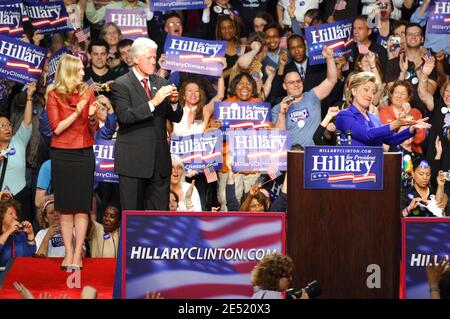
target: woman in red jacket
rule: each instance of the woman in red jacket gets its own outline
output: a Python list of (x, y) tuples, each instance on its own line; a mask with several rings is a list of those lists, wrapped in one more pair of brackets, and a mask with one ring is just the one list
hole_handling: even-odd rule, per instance
[[(93, 178), (95, 166), (95, 160), (93, 151), (94, 133), (98, 126), (98, 121), (96, 117), (95, 98), (94, 93), (83, 81), (84, 72), (82, 61), (78, 58), (71, 55), (64, 55), (58, 65), (54, 82), (47, 90), (47, 109), (50, 125), (53, 133), (52, 137), (50, 154), (52, 162), (51, 168), (55, 202), (55, 209), (61, 213), (61, 230), (65, 247), (65, 256), (60, 269), (82, 269), (82, 249), (86, 234), (93, 197)], [(74, 225), (75, 227), (75, 250), (72, 245)]]

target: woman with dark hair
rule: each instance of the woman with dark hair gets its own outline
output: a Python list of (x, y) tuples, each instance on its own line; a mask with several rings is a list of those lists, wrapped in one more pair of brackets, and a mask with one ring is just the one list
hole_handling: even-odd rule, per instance
[(436, 190), (430, 183), (432, 172), (431, 167), (426, 160), (420, 160), (420, 159), (413, 162), (413, 185), (403, 190), (402, 195), (402, 217), (423, 217), (436, 216), (441, 217), (446, 214), (444, 213), (447, 205), (448, 198), (444, 191), (445, 184), (448, 179), (441, 170), (439, 172), (437, 178), (438, 186)]
[[(50, 157), (51, 157), (51, 170), (55, 202), (55, 209), (61, 213), (61, 231), (64, 242), (66, 255), (61, 265), (61, 269), (65, 270), (69, 267), (75, 269), (82, 269), (82, 249), (85, 238), (89, 220), (89, 213), (92, 208), (93, 188), (93, 179), (95, 164), (93, 149), (94, 142), (94, 133), (98, 128), (98, 121), (96, 117), (96, 100), (93, 90), (88, 88), (87, 84), (83, 82), (84, 70), (81, 60), (71, 55), (65, 55), (61, 59), (56, 72), (54, 83), (47, 88), (47, 110), (52, 133)], [(74, 225), (75, 227), (75, 249), (73, 249), (72, 242)]]
[(12, 199), (5, 199), (0, 202), (0, 256), (0, 267), (4, 267), (12, 257), (32, 257), (36, 250), (36, 246), (35, 237), (31, 223), (26, 221), (19, 223), (18, 218), (20, 214), (20, 203)]
[[(227, 47), (225, 56), (226, 60), (227, 66), (224, 70), (223, 75), (224, 80), (227, 81), (229, 77), (231, 72), (231, 68), (234, 66), (238, 59), (238, 57), (244, 53), (242, 47), (239, 42), (239, 29), (236, 23), (229, 15), (223, 15), (218, 18), (216, 29), (216, 40), (227, 41)], [(245, 52), (245, 45), (244, 50)]]
[[(406, 116), (414, 120), (418, 120), (422, 118), (422, 115), (419, 109), (411, 107), (410, 103), (413, 97), (413, 88), (409, 82), (402, 80), (398, 80), (393, 84), (389, 90), (389, 99), (390, 105), (380, 108), (379, 112), (379, 116), (382, 124), (386, 124), (396, 120), (400, 116), (406, 114)], [(412, 142), (412, 151), (421, 154), (422, 150), (421, 143), (425, 141), (427, 129), (417, 129)]]
[[(254, 287), (254, 293), (251, 299), (284, 299), (282, 292), (287, 290), (290, 286), (292, 278), (292, 272), (294, 269), (294, 264), (292, 260), (289, 256), (285, 256), (275, 253), (273, 254), (267, 255), (253, 268), (251, 280)], [(302, 288), (302, 294), (300, 299), (310, 299), (306, 292)]]
[(36, 88), (36, 83), (31, 83), (27, 85), (25, 109), (23, 120), (15, 134), (13, 134), (13, 130), (11, 122), (5, 114), (0, 114), (0, 176), (4, 174), (4, 178), (0, 178), (0, 191), (7, 190), (12, 193), (15, 199), (21, 203), (23, 210), (23, 219), (32, 222), (34, 217), (32, 212), (31, 203), (31, 195), (30, 190), (26, 184), (26, 150), (32, 134), (32, 108), (33, 98)]

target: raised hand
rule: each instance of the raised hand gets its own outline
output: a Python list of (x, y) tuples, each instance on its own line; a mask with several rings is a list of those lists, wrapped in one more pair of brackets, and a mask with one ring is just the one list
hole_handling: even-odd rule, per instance
[(434, 57), (430, 57), (426, 55), (424, 57), (424, 61), (425, 61), (422, 67), (422, 72), (428, 76), (431, 74), (435, 66), (435, 59)]
[(334, 51), (334, 50), (325, 45), (323, 48), (322, 52), (322, 56), (323, 55), (325, 59), (333, 59)]
[(176, 92), (176, 87), (174, 87), (171, 85), (168, 85), (161, 87), (156, 93), (152, 100), (153, 103), (155, 107), (161, 104), (164, 100), (166, 98), (172, 95), (174, 91), (173, 89), (175, 89)]
[(188, 197), (192, 197), (193, 191), (195, 187), (195, 180), (192, 180), (192, 181), (186, 193), (187, 198)]
[(406, 72), (408, 68), (408, 61), (405, 53), (401, 53), (399, 57), (399, 65), (401, 73), (406, 73)]
[(250, 45), (251, 50), (254, 51), (259, 52), (261, 48), (262, 45), (261, 44), (259, 41), (253, 41)]
[(33, 95), (36, 90), (36, 82), (32, 82), (32, 83), (27, 84), (27, 96), (28, 98), (32, 98)]
[(14, 287), (20, 294), (24, 299), (35, 299), (32, 293), (21, 283), (17, 282), (13, 282), (13, 285)]
[(283, 50), (280, 55), (280, 64), (286, 65), (285, 64), (287, 63), (288, 59), (288, 55), (287, 51)]
[(275, 75), (276, 70), (275, 69), (273, 66), (267, 65), (266, 64), (265, 71), (266, 73), (268, 78), (273, 78)]

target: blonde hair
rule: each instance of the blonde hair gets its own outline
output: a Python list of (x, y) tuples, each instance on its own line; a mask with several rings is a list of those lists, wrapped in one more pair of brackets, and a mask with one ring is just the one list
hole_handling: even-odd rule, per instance
[(380, 84), (376, 76), (371, 72), (360, 72), (354, 74), (350, 76), (347, 90), (345, 92), (345, 96), (346, 100), (350, 103), (354, 102), (353, 101), (352, 89), (356, 88), (369, 82), (373, 82), (377, 87), (377, 90)]
[(46, 96), (47, 96), (49, 92), (55, 90), (64, 101), (69, 94), (73, 93), (77, 88), (81, 96), (88, 90), (87, 84), (83, 82), (81, 85), (77, 86), (77, 79), (80, 66), (83, 66), (81, 59), (72, 55), (67, 54), (62, 57), (59, 62), (56, 70), (55, 77), (53, 84), (49, 85), (47, 89)]
[(172, 166), (174, 162), (178, 162), (182, 167), (182, 173), (180, 177), (180, 179), (178, 184), (181, 188), (185, 180), (185, 176), (186, 172), (185, 171), (184, 164), (182, 161), (181, 157), (175, 154), (171, 154), (171, 158)]

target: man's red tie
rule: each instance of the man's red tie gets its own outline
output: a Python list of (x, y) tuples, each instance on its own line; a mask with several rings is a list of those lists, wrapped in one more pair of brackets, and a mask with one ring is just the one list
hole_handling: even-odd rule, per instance
[(152, 95), (149, 87), (148, 80), (149, 79), (142, 79), (141, 82), (143, 83), (145, 91), (146, 91), (149, 101), (150, 100), (152, 99)]

